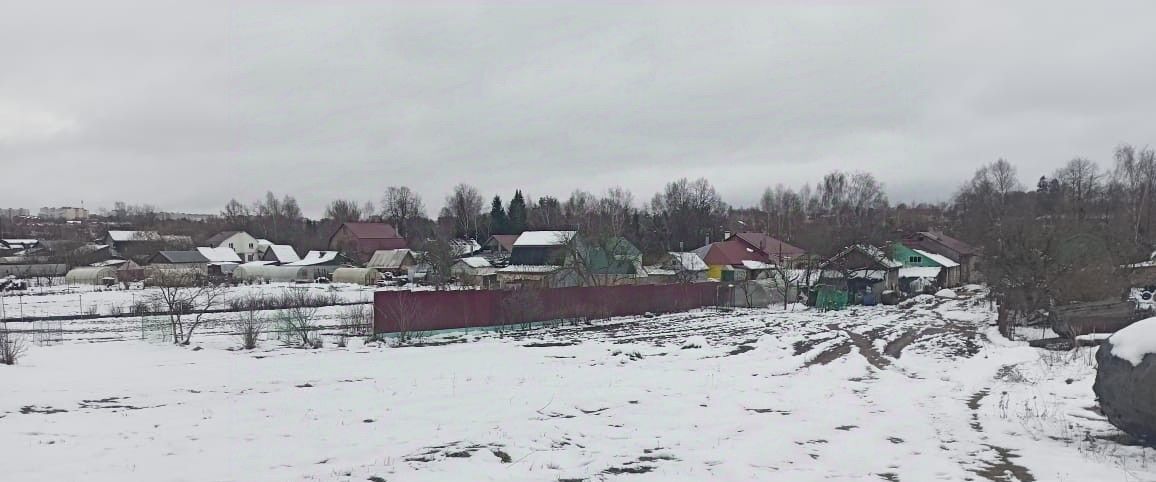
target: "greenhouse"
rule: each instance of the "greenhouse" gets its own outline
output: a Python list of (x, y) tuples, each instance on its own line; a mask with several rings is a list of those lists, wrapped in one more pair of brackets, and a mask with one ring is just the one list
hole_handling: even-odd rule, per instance
[(370, 268), (337, 268), (332, 274), (332, 282), (337, 283), (346, 283), (364, 285), (373, 285), (378, 280), (379, 276), (377, 270)]
[(114, 284), (117, 279), (116, 269), (109, 267), (91, 267), (87, 266), (74, 268), (66, 273), (65, 278), (66, 283), (72, 285), (102, 285), (109, 284), (109, 279)]

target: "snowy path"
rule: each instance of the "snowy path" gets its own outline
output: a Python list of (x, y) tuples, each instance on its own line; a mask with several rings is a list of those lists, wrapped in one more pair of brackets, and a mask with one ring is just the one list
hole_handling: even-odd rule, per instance
[(232, 341), (222, 336), (205, 336), (199, 351), (137, 341), (34, 347), (21, 366), (0, 369), (6, 392), (0, 402), (0, 449), (12, 480), (71, 480), (84, 473), (86, 480), (378, 480), (401, 481), (490, 480), (669, 480), (1126, 481), (1156, 480), (1156, 453), (1110, 440), (1118, 434), (1089, 408), (1092, 368), (1076, 358), (1065, 363), (1018, 344), (988, 339), (986, 307), (963, 300), (907, 310), (883, 307), (827, 313), (768, 310), (704, 311), (499, 334), (480, 331), (428, 340), (450, 344), (412, 348), (357, 346), (306, 351), (272, 347), (250, 353), (223, 350)]

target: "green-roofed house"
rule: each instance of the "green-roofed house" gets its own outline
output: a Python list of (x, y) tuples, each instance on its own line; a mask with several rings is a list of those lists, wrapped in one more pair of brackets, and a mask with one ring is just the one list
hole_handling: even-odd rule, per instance
[(923, 285), (928, 280), (935, 279), (935, 285), (942, 288), (947, 288), (959, 286), (961, 282), (961, 273), (960, 264), (945, 256), (920, 249), (909, 247), (897, 242), (891, 245), (891, 258), (903, 265), (899, 270), (900, 288), (911, 293), (909, 287), (918, 280), (926, 280), (922, 282), (917, 282), (916, 287)]
[(575, 269), (580, 273), (587, 284), (598, 286), (607, 286), (627, 284), (637, 284), (640, 278), (644, 278), (648, 275), (642, 265), (642, 252), (633, 243), (622, 237), (611, 237), (603, 240), (586, 241), (576, 253), (576, 258), (573, 262)]

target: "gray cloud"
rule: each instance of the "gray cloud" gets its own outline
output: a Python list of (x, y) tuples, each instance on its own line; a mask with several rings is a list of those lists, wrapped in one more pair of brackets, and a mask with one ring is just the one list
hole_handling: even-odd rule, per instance
[(63, 204), (109, 205), (116, 200), (154, 203), (168, 210), (215, 212), (230, 198), (252, 201), (268, 190), (296, 195), (311, 215), (333, 197), (376, 200), (387, 185), (410, 184), (435, 208), (453, 184), (464, 181), (507, 198), (516, 187), (534, 196), (622, 185), (644, 200), (671, 178), (706, 176), (733, 204), (751, 204), (767, 185), (813, 182), (830, 169), (870, 170), (885, 182), (893, 200), (944, 200), (977, 166), (1003, 156), (1014, 162), (1028, 182), (1077, 155), (1107, 163), (1114, 144), (1150, 142), (1156, 71), (1146, 24), (1156, 11), (1150, 2), (969, 3), (963, 6), (882, 3), (658, 6), (573, 4), (501, 6), (454, 5), (420, 8), (399, 5), (209, 4), (25, 4), (6, 6), (0, 20), (0, 206), (29, 207)]

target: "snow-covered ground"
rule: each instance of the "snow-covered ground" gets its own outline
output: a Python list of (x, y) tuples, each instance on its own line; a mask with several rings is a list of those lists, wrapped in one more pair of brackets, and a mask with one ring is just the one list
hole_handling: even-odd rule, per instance
[[(62, 285), (32, 288), (26, 292), (12, 292), (0, 294), (0, 309), (9, 320), (24, 317), (95, 315), (107, 315), (111, 313), (128, 313), (135, 302), (151, 300), (159, 290), (152, 288), (144, 288), (137, 284), (129, 289), (117, 289), (86, 285)], [(264, 293), (271, 294), (293, 287), (302, 287), (321, 293), (332, 294), (344, 302), (372, 301), (374, 287), (340, 283), (330, 284), (304, 284), (270, 283), (266, 284), (232, 286), (225, 288), (226, 292), (214, 308), (223, 308), (229, 299)]]
[(4, 480), (268, 480), (448, 481), (453, 480), (655, 480), (1123, 481), (1156, 480), (1156, 452), (1132, 445), (1097, 412), (1091, 386), (1094, 376), (1092, 348), (1056, 354), (1001, 340), (988, 325), (993, 317), (986, 302), (923, 297), (913, 308), (875, 307), (828, 312), (757, 309), (721, 312), (710, 310), (500, 333), (484, 331), (443, 334), (423, 340), (425, 346), (399, 348), (375, 343), (307, 350), (283, 348), (270, 341), (254, 352), (228, 350), (237, 343), (223, 331), (208, 330), (189, 348), (178, 348), (132, 335), (71, 336), (64, 344), (31, 347), (19, 366), (0, 368), (0, 450)]

